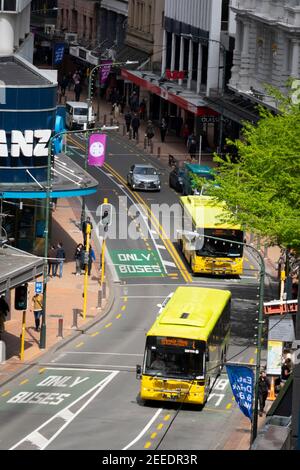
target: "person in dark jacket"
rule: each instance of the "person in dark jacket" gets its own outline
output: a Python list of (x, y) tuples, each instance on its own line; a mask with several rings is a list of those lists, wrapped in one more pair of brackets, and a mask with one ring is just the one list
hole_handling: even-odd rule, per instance
[(132, 119), (131, 124), (133, 132), (133, 139), (138, 139), (138, 132), (140, 125), (140, 120), (137, 114), (135, 113)]
[[(59, 269), (59, 277), (62, 278), (63, 272), (63, 266), (65, 259), (65, 250), (64, 250), (62, 242), (59, 242), (57, 246), (56, 257), (58, 261)], [(56, 268), (57, 270), (57, 267)]]
[(165, 142), (165, 138), (167, 131), (168, 126), (167, 122), (165, 118), (162, 118), (162, 120), (160, 124), (161, 141), (163, 143)]
[(89, 277), (91, 273), (92, 265), (93, 261), (96, 261), (96, 258), (95, 253), (92, 247), (92, 246), (89, 247), (89, 251), (88, 268), (88, 275)]
[(146, 130), (146, 134), (149, 147), (151, 144), (152, 138), (154, 137), (155, 133), (153, 124), (151, 120), (149, 120), (147, 124)]
[(262, 416), (264, 411), (265, 404), (268, 394), (270, 386), (269, 381), (265, 372), (266, 371), (261, 371), (258, 383), (258, 396), (259, 402), (260, 416)]
[(127, 134), (131, 133), (130, 132), (130, 127), (132, 119), (132, 116), (130, 112), (127, 112), (124, 117), (125, 121)]
[(196, 138), (194, 134), (191, 134), (188, 139), (187, 145), (188, 147), (188, 151), (190, 155), (192, 161), (196, 159), (197, 145), (197, 143)]
[(74, 256), (76, 265), (76, 276), (80, 275), (81, 274), (82, 260), (82, 252), (84, 248), (82, 244), (80, 243), (79, 243), (76, 248)]

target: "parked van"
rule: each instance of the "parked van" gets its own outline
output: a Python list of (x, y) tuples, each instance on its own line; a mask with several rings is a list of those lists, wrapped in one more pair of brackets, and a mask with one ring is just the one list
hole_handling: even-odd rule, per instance
[(213, 180), (214, 176), (213, 169), (210, 167), (203, 165), (196, 164), (190, 163), (185, 163), (183, 167), (182, 182), (182, 191), (183, 195), (190, 195), (194, 194), (193, 181), (193, 176), (196, 176), (204, 178), (208, 180)]
[[(87, 123), (88, 107), (87, 102), (66, 101), (66, 127), (70, 130), (79, 128), (83, 128), (84, 124)], [(94, 126), (95, 122), (95, 116), (93, 112), (90, 120), (90, 125)]]

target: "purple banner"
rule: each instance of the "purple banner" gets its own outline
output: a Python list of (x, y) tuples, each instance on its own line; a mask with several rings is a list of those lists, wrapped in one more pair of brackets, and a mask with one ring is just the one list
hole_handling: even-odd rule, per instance
[(106, 81), (110, 73), (112, 64), (114, 62), (111, 60), (102, 60), (101, 63), (102, 66), (99, 69), (99, 80), (100, 86), (104, 84), (105, 84)]
[(92, 134), (90, 137), (89, 141), (89, 145), (88, 164), (91, 166), (103, 166), (105, 159), (106, 147), (106, 143), (107, 135), (103, 134)]

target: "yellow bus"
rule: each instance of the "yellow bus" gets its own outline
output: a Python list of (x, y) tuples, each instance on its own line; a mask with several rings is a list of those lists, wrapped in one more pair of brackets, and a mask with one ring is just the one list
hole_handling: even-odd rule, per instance
[[(191, 232), (183, 230), (180, 234), (180, 244), (183, 254), (190, 265), (193, 273), (229, 275), (240, 275), (243, 271), (243, 245), (244, 235), (241, 226), (228, 223), (221, 222), (222, 218), (228, 212), (224, 204), (220, 203), (216, 205), (216, 203), (210, 196), (193, 196), (181, 197), (180, 199), (183, 210), (183, 222), (190, 221)], [(224, 240), (216, 240), (220, 238)]]
[(141, 401), (151, 400), (170, 401), (204, 405), (214, 380), (219, 374), (225, 361), (229, 341), (230, 329), (230, 313), (231, 291), (196, 287), (179, 287), (173, 294), (169, 295), (161, 306), (160, 313), (147, 334), (143, 366), (137, 365), (137, 378), (141, 379), (140, 396)]

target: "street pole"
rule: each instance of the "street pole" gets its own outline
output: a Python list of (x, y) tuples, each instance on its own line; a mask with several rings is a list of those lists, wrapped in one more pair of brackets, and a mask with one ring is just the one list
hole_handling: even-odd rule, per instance
[(258, 320), (257, 348), (256, 363), (254, 401), (254, 405), (252, 422), (251, 431), (251, 443), (252, 445), (257, 435), (258, 417), (258, 399), (259, 381), (261, 361), (261, 355), (263, 335), (263, 326), (265, 322), (263, 317), (264, 307), (264, 294), (265, 272), (265, 263), (263, 257), (259, 251), (251, 245), (245, 244), (247, 247), (252, 249), (258, 256), (260, 263), (260, 270), (259, 297)]
[(199, 144), (199, 149), (198, 160), (198, 164), (201, 165), (201, 161), (202, 149), (202, 135), (200, 135)]
[(90, 242), (91, 226), (88, 222), (86, 225), (86, 244), (85, 251), (86, 249), (85, 256), (85, 260), (84, 258), (85, 264), (85, 269), (84, 284), (84, 288), (83, 299), (84, 297), (83, 306), (83, 317), (84, 321), (86, 318), (87, 302), (87, 298), (88, 278), (88, 272), (89, 254)]

